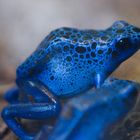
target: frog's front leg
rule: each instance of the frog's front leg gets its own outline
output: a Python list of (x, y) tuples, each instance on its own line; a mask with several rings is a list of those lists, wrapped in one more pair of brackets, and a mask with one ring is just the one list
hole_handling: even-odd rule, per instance
[(5, 108), (4, 109), (2, 112), (2, 117), (9, 127), (10, 128), (14, 131), (15, 134), (23, 140), (29, 140), (33, 139), (33, 136), (29, 135), (22, 127), (22, 126), (18, 121), (17, 123), (16, 118), (32, 119), (43, 120), (41, 119), (46, 119), (52, 117), (56, 117), (59, 113), (60, 109), (60, 105), (56, 99), (44, 89), (43, 88), (43, 87), (36, 83), (31, 83), (33, 82), (29, 81), (24, 84), (21, 86), (25, 89), (24, 92), (29, 96), (33, 96), (35, 100), (34, 103), (27, 102), (25, 103), (22, 102), (17, 104), (12, 104)]
[(2, 117), (9, 127), (10, 128), (14, 131), (14, 133), (18, 136), (23, 140), (32, 140), (34, 137), (29, 134), (23, 129), (22, 125), (18, 122), (17, 122), (15, 118), (33, 119), (39, 120), (42, 119), (46, 119), (51, 117), (55, 117), (59, 114), (60, 108), (59, 104), (57, 103), (28, 103), (26, 104), (21, 104), (11, 105), (5, 108), (4, 109), (2, 112)]

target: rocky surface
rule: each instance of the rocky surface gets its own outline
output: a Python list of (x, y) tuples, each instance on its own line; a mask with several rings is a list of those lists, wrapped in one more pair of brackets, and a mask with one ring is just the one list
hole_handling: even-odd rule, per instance
[(139, 99), (138, 97), (137, 102), (135, 106), (134, 107), (125, 118), (116, 124), (112, 126), (109, 130), (110, 131), (106, 133), (109, 135), (105, 136), (105, 140), (107, 139), (108, 140), (140, 140), (140, 91), (139, 94)]

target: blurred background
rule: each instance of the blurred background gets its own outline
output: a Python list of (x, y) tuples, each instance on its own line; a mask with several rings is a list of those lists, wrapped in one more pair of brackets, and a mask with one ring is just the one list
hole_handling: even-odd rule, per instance
[[(52, 30), (59, 27), (65, 26), (81, 28), (102, 29), (109, 27), (114, 21), (119, 20), (125, 20), (132, 24), (136, 25), (140, 27), (140, 0), (79, 0), (27, 0), (29, 1), (21, 0), (11, 0), (13, 1), (5, 0), (0, 0), (0, 82), (12, 82), (15, 78), (15, 70), (18, 64), (22, 62), (26, 57), (30, 55), (44, 37)], [(121, 66), (113, 75), (125, 79), (131, 79), (136, 80), (140, 82), (140, 77), (139, 79), (140, 71), (139, 62), (140, 56), (138, 52), (136, 55), (123, 64)]]
[[(114, 21), (119, 20), (125, 20), (130, 23), (140, 27), (140, 0), (27, 0), (29, 1), (21, 0), (0, 0), (0, 92), (2, 93), (7, 88), (9, 84), (13, 83), (15, 78), (15, 72), (17, 65), (21, 63), (28, 56), (32, 53), (44, 37), (52, 30), (56, 28), (64, 26), (75, 27), (85, 29), (85, 28), (98, 29), (104, 29), (110, 26)], [(134, 56), (121, 65), (112, 75), (122, 79), (126, 79), (135, 80), (140, 82), (140, 52), (137, 52)]]

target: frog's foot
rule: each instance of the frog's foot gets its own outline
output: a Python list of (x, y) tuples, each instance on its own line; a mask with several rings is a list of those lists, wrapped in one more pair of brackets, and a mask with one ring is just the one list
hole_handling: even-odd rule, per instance
[(19, 97), (19, 91), (17, 87), (14, 87), (12, 88), (5, 93), (4, 98), (4, 99), (10, 103), (11, 104), (15, 104), (19, 103), (19, 99), (18, 101)]
[(22, 102), (23, 103), (29, 103), (30, 102), (28, 97), (26, 93), (21, 93), (19, 89), (17, 88), (19, 87), (13, 87), (7, 91), (6, 92), (4, 96), (4, 98), (8, 103), (13, 104), (18, 104)]
[(52, 104), (44, 103), (37, 103), (31, 104), (33, 103), (26, 103), (28, 104), (23, 104), (11, 105), (5, 108), (2, 112), (2, 117), (9, 127), (10, 128), (14, 131), (15, 134), (21, 138), (19, 139), (26, 140), (33, 140), (34, 138), (35, 137), (31, 135), (26, 132), (25, 131), (22, 126), (15, 118), (33, 119), (40, 120), (49, 118), (54, 117), (56, 117), (59, 113), (60, 108), (58, 104), (50, 103)]

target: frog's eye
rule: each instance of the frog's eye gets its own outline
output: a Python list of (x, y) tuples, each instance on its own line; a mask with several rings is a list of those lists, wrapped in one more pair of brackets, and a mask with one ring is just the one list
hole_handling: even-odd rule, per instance
[(129, 38), (123, 38), (119, 40), (116, 44), (116, 48), (121, 49), (119, 50), (126, 49), (127, 49), (131, 47), (131, 42)]

